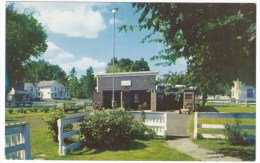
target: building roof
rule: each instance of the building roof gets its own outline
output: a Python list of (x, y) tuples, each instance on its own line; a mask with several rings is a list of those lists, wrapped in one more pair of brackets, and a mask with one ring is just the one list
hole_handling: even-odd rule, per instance
[[(153, 75), (157, 75), (160, 73), (157, 71), (139, 71), (137, 72), (126, 72), (114, 73), (115, 78), (116, 77), (129, 76), (138, 76)], [(113, 75), (113, 73), (99, 73), (94, 75), (98, 76), (96, 77), (112, 77)]]
[(50, 81), (41, 81), (38, 83), (38, 87), (48, 87), (57, 82), (58, 81), (52, 80)]
[(24, 83), (24, 87), (27, 87), (32, 85), (32, 86), (36, 87), (37, 85), (37, 83)]

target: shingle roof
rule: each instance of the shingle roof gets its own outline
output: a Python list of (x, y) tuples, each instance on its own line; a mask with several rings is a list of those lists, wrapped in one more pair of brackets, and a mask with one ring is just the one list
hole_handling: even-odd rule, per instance
[(58, 81), (53, 80), (51, 81), (41, 81), (38, 83), (38, 87), (46, 87), (50, 86)]

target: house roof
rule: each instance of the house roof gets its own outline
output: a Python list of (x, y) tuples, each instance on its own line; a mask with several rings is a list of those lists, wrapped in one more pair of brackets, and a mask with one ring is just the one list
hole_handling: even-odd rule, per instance
[(36, 87), (37, 85), (37, 83), (24, 83), (24, 87), (32, 86)]
[(38, 87), (46, 87), (50, 86), (58, 81), (52, 80), (50, 81), (41, 81), (38, 83)]
[[(139, 71), (137, 72), (126, 72), (114, 73), (115, 78), (116, 77), (129, 76), (139, 76), (154, 75), (158, 75), (159, 72), (157, 71)], [(94, 75), (98, 76), (96, 77), (112, 77), (113, 75), (113, 73), (99, 73)]]

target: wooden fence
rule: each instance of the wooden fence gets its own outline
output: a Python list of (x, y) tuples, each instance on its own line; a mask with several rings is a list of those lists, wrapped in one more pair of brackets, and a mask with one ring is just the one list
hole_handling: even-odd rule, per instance
[[(162, 136), (166, 137), (167, 135), (167, 113), (163, 112), (145, 112), (145, 124), (150, 128), (155, 131), (158, 136)], [(133, 111), (131, 112), (135, 117), (136, 119), (140, 119), (141, 117), (141, 112), (139, 111)]]
[(15, 160), (29, 160), (31, 159), (30, 142), (30, 131), (29, 124), (24, 122), (22, 123), (10, 124), (6, 124), (5, 127), (5, 155), (6, 159)]
[[(198, 135), (198, 128), (215, 129), (225, 129), (225, 125), (219, 124), (199, 124), (198, 122), (199, 118), (241, 118), (254, 119), (256, 118), (256, 114), (254, 113), (225, 113), (207, 112), (195, 112), (194, 119), (194, 139), (197, 139)], [(221, 134), (201, 134), (203, 138), (210, 138), (221, 139), (225, 139), (225, 136)], [(253, 125), (241, 125), (241, 129), (255, 130), (257, 126)], [(250, 140), (255, 139), (255, 136), (247, 136), (246, 139)]]
[[(82, 121), (89, 113), (88, 114), (74, 117), (59, 119), (58, 122), (58, 130), (59, 150), (59, 154), (62, 155), (66, 155), (67, 151), (73, 149), (80, 147), (82, 144), (81, 142), (77, 142), (72, 144), (66, 145), (65, 146), (64, 139), (66, 138), (74, 136), (79, 134), (79, 132), (78, 130), (74, 130), (69, 132), (64, 133), (64, 129), (63, 129), (65, 125), (78, 123)], [(163, 113), (155, 112), (157, 113), (151, 112), (146, 112), (145, 115), (145, 124), (151, 128), (155, 131), (157, 135), (163, 136), (167, 136), (167, 113)], [(132, 112), (132, 114), (136, 117), (134, 118), (140, 119), (141, 117), (141, 112), (138, 112)]]
[[(239, 100), (233, 99), (207, 99), (206, 101), (211, 103), (212, 106), (236, 106), (238, 105), (251, 106), (251, 105), (254, 106), (256, 105), (256, 100), (244, 99)], [(197, 99), (198, 102), (203, 100), (201, 99)]]

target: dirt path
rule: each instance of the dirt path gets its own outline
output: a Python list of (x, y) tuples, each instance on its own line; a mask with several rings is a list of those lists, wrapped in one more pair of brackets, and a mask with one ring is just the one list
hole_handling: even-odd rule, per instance
[(177, 112), (169, 112), (167, 116), (167, 126), (168, 124), (167, 132), (169, 135), (169, 140), (167, 140), (167, 142), (171, 148), (174, 148), (182, 152), (191, 156), (192, 157), (202, 161), (242, 161), (241, 159), (227, 156), (225, 156), (222, 154), (217, 153), (211, 150), (205, 149), (200, 147), (196, 144), (192, 142), (191, 138), (187, 131), (188, 131), (188, 126), (191, 116), (186, 113), (180, 114)]

